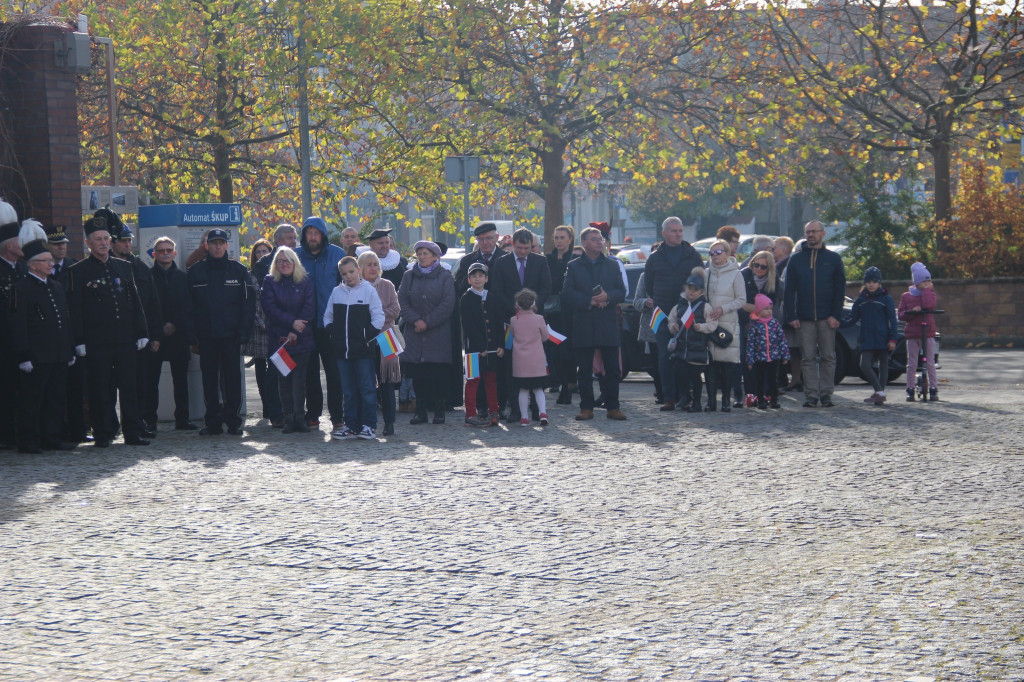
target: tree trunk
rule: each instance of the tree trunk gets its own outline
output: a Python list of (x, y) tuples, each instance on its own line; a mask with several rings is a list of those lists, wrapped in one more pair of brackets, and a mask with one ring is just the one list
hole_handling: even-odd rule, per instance
[(555, 228), (564, 223), (564, 213), (563, 198), (566, 185), (564, 165), (564, 154), (566, 147), (565, 141), (548, 139), (546, 150), (540, 153), (543, 174), (545, 209), (544, 224), (544, 245), (549, 248), (553, 243), (553, 235)]
[[(951, 152), (947, 137), (944, 133), (940, 134), (930, 147), (933, 163), (934, 175), (933, 202), (936, 221), (946, 221), (952, 218), (951, 156)], [(936, 230), (936, 254), (941, 262), (943, 255), (949, 251), (948, 241), (944, 236), (945, 230)]]
[(215, 174), (217, 179), (220, 203), (233, 203), (233, 183), (230, 166), (229, 157), (229, 150), (225, 141), (222, 139), (214, 146), (214, 166)]

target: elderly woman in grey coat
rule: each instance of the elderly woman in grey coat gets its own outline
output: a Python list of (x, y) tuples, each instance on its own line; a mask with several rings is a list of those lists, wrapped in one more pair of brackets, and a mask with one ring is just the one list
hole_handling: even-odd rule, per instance
[(414, 389), (417, 397), (416, 412), (409, 424), (418, 425), (426, 422), (428, 405), (434, 409), (434, 424), (445, 423), (445, 393), (452, 360), (452, 337), (450, 320), (455, 307), (454, 281), (450, 272), (441, 266), (441, 249), (433, 242), (423, 240), (416, 243), (414, 249), (417, 262), (404, 274), (398, 293), (406, 345), (404, 357), (413, 380)]

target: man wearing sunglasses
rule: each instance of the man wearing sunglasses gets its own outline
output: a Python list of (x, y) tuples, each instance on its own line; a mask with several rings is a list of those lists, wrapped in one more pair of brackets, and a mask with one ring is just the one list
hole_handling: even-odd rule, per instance
[(798, 331), (802, 354), (801, 363), (805, 397), (804, 407), (815, 407), (820, 403), (824, 407), (832, 407), (835, 378), (835, 336), (842, 317), (846, 278), (843, 263), (839, 255), (824, 246), (825, 230), (821, 221), (811, 220), (804, 227), (805, 242), (801, 251), (791, 256), (785, 273), (784, 314), (786, 323)]

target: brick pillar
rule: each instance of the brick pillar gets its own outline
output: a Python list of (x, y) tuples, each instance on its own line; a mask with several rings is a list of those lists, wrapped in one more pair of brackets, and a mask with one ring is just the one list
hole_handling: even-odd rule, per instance
[(69, 254), (81, 258), (83, 246), (81, 199), (81, 180), (76, 90), (76, 75), (56, 65), (54, 42), (63, 42), (65, 33), (71, 32), (71, 27), (30, 25), (20, 29), (9, 44), (0, 78), (0, 84), (10, 108), (7, 118), (15, 145), (15, 156), (23, 177), (12, 174), (8, 199), (23, 218), (33, 218), (48, 226), (62, 224), (68, 226)]

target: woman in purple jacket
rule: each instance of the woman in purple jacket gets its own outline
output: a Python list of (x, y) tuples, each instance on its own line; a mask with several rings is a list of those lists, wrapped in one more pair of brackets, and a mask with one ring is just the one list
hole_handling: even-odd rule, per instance
[[(293, 365), (288, 373), (284, 374), (276, 361), (271, 363), (280, 375), (279, 388), (285, 422), (282, 433), (308, 432), (304, 420), (305, 376), (311, 352), (315, 346), (310, 322), (315, 314), (315, 307), (312, 283), (294, 250), (282, 245), (277, 251), (260, 293), (261, 304), (265, 315), (268, 341), (272, 354), (283, 345)], [(285, 361), (284, 368), (290, 366)]]

